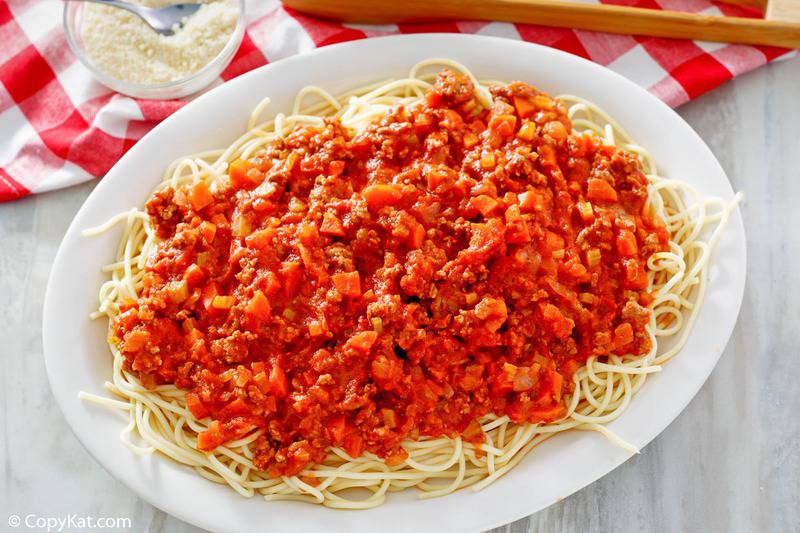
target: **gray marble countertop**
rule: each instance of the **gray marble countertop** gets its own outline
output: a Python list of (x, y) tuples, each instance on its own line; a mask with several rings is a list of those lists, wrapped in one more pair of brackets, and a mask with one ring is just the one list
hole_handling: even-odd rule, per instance
[[(679, 113), (698, 131), (721, 162), (736, 189), (746, 191), (744, 211), (748, 251), (748, 280), (741, 314), (730, 343), (708, 382), (676, 421), (638, 455), (608, 475), (554, 506), (496, 531), (690, 531), (800, 531), (800, 299), (797, 292), (800, 281), (800, 141), (800, 59), (771, 65), (743, 76), (681, 108)], [(46, 379), (41, 346), (41, 308), (49, 270), (64, 231), (94, 184), (86, 184), (0, 206), (0, 425), (0, 530), (6, 530), (9, 515), (66, 516), (71, 514), (130, 518), (133, 532), (195, 532), (200, 531), (146, 504), (99, 466), (77, 442), (55, 404)]]

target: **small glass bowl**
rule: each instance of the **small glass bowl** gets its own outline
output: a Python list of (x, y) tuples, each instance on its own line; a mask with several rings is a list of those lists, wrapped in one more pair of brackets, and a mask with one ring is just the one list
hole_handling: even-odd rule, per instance
[(115, 91), (134, 97), (148, 99), (171, 99), (178, 98), (198, 92), (214, 82), (231, 61), (239, 48), (243, 39), (245, 28), (245, 0), (223, 0), (237, 5), (239, 9), (237, 24), (228, 42), (218, 55), (198, 71), (184, 78), (170, 82), (155, 84), (137, 84), (117, 79), (102, 71), (93, 64), (91, 58), (85, 50), (83, 39), (81, 33), (82, 15), (86, 2), (64, 2), (63, 23), (68, 44), (75, 55), (90, 71), (98, 81)]

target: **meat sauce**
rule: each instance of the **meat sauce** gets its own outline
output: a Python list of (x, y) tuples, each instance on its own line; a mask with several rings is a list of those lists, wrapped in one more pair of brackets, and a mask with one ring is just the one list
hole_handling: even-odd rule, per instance
[(227, 179), (210, 187), (204, 183), (156, 192), (146, 206), (160, 241), (147, 262), (141, 296), (113, 320), (111, 335), (125, 359), (125, 365), (148, 386), (170, 383), (186, 391), (186, 404), (196, 418), (211, 418), (209, 429), (199, 434), (198, 448), (206, 451), (261, 428), (261, 434), (252, 446), (256, 466), (272, 475), (292, 475), (324, 459), (330, 446), (342, 447), (353, 458), (367, 450), (397, 465), (407, 456), (400, 443), (421, 437), (459, 437), (478, 444), (483, 439), (478, 419), (491, 412), (519, 423), (551, 422), (566, 415), (564, 396), (573, 390), (572, 374), (590, 357), (614, 353), (645, 354), (652, 347), (644, 328), (649, 318), (647, 257), (668, 247), (669, 234), (662, 221), (644, 214), (648, 183), (635, 156), (587, 135), (574, 134), (562, 103), (519, 81), (493, 90), (493, 107), (485, 110), (476, 99), (470, 80), (445, 69), (423, 100), (392, 109), (355, 135), (333, 119), (320, 126), (302, 126), (249, 157), (231, 162)]

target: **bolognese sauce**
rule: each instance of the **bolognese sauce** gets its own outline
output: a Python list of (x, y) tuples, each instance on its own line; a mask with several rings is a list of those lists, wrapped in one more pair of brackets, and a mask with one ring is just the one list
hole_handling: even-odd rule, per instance
[(304, 125), (229, 166), (228, 179), (211, 184), (202, 181), (160, 190), (147, 202), (147, 212), (160, 241), (147, 260), (140, 297), (125, 304), (112, 323), (111, 335), (130, 370), (147, 386), (170, 383), (186, 390), (186, 404), (194, 417), (211, 421), (198, 438), (198, 449), (207, 451), (260, 429), (253, 448), (255, 466), (273, 475), (293, 475), (324, 459), (333, 445), (354, 458), (369, 450), (391, 465), (405, 460), (402, 441), (424, 437), (459, 437), (478, 444), (484, 438), (478, 420), (490, 412), (518, 423), (552, 422), (566, 415), (564, 396), (573, 390), (572, 374), (591, 357), (619, 353), (643, 355), (650, 351), (647, 259), (667, 247), (670, 236), (662, 220), (647, 215), (647, 180), (635, 155), (603, 144), (596, 136), (574, 133), (562, 103), (522, 82), (493, 88), (491, 109), (481, 106), (468, 77), (443, 69), (425, 98), (406, 106), (395, 106), (356, 134), (329, 118), (322, 126)]

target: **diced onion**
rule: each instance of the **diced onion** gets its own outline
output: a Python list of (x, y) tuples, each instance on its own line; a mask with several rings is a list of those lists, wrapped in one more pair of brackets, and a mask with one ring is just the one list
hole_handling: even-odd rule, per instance
[(232, 296), (215, 296), (212, 302), (212, 307), (219, 309), (230, 309), (235, 303), (235, 298)]
[(295, 213), (304, 211), (307, 205), (297, 198), (292, 196), (288, 203), (288, 210)]
[(234, 216), (231, 227), (231, 231), (234, 237), (241, 238), (246, 236), (252, 233), (252, 225), (250, 219), (240, 214)]
[(177, 304), (185, 300), (188, 296), (188, 288), (187, 284), (185, 280), (173, 282), (167, 288), (168, 297), (173, 304)]
[(586, 256), (587, 266), (592, 267), (596, 266), (600, 263), (601, 257), (601, 251), (597, 248), (591, 248), (586, 252)]

